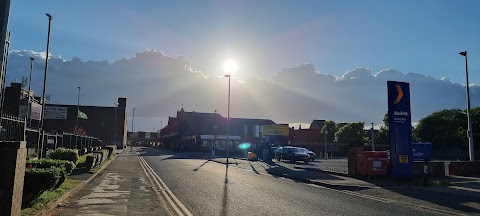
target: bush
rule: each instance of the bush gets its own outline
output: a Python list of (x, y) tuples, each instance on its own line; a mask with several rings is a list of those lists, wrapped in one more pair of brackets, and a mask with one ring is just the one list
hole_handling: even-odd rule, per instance
[(64, 160), (48, 159), (43, 158), (43, 159), (34, 160), (32, 159), (27, 160), (26, 165), (26, 167), (29, 167), (29, 165), (32, 165), (32, 168), (45, 168), (56, 167), (61, 168), (65, 170), (66, 175), (68, 175), (74, 170), (75, 166), (75, 164), (73, 162)]
[(98, 154), (88, 154), (86, 158), (86, 167), (89, 169), (91, 169), (95, 167), (97, 163), (98, 158)]
[(116, 150), (117, 150), (117, 146), (115, 145), (109, 145), (104, 148), (109, 151), (108, 157), (109, 157), (114, 154), (115, 154)]
[(94, 153), (98, 153), (101, 154), (100, 159), (100, 163), (97, 164), (99, 164), (107, 159), (109, 155), (109, 150), (105, 149), (100, 150), (94, 151)]
[(78, 151), (74, 149), (71, 149), (59, 148), (54, 150), (50, 153), (49, 158), (54, 159), (65, 160), (70, 161), (76, 164), (77, 161), (79, 157)]
[(64, 169), (53, 166), (49, 168), (33, 168), (25, 170), (25, 174), (22, 205), (24, 206), (27, 205), (40, 194), (44, 191), (52, 189), (62, 184), (65, 179), (65, 171)]

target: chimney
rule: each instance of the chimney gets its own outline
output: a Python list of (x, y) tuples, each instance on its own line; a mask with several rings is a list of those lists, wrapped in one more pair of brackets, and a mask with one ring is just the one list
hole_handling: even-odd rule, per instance
[(303, 129), (301, 128), (301, 124), (299, 124), (299, 130)]
[(125, 108), (126, 106), (126, 100), (128, 99), (124, 98), (118, 98), (118, 107), (122, 107)]

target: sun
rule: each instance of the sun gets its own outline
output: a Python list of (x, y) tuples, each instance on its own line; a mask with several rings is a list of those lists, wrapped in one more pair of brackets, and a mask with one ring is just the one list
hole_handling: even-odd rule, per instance
[(228, 74), (232, 74), (236, 72), (238, 68), (238, 66), (236, 62), (237, 61), (235, 61), (231, 59), (228, 60), (223, 63), (224, 71), (225, 72)]

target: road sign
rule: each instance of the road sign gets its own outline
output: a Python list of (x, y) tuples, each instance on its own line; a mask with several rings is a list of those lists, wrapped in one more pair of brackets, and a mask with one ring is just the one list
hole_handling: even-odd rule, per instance
[(413, 167), (412, 140), (411, 119), (410, 98), (409, 83), (391, 81), (387, 81), (388, 93), (388, 107), (389, 127), (390, 143), (391, 147), (390, 149), (392, 170), (391, 174), (393, 179), (412, 179), (413, 177), (414, 165)]

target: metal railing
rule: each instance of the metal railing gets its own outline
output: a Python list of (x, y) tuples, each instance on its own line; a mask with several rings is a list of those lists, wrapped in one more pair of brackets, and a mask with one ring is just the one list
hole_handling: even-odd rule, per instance
[(25, 141), (26, 121), (27, 120), (13, 116), (3, 115), (0, 120), (0, 140), (3, 141)]

